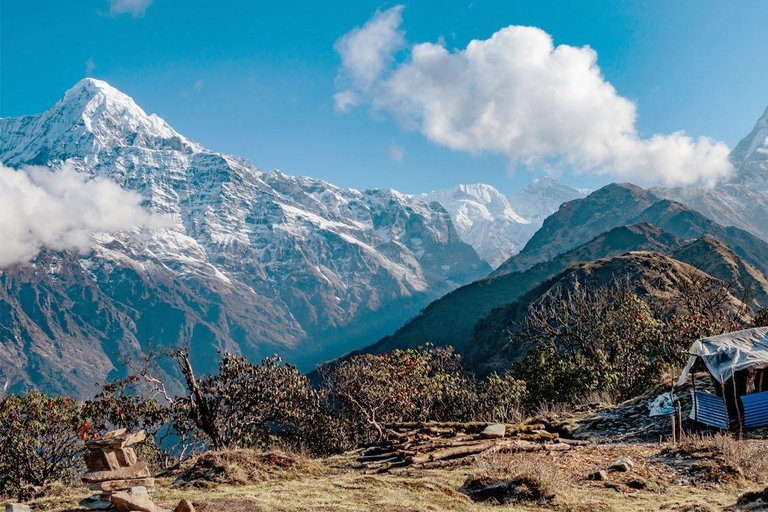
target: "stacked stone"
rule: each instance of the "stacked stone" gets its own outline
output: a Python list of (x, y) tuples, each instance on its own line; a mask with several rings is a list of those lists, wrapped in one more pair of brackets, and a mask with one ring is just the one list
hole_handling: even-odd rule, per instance
[(82, 480), (88, 485), (90, 490), (100, 492), (81, 502), (86, 507), (96, 510), (116, 509), (122, 511), (156, 512), (160, 510), (151, 500), (147, 488), (154, 486), (154, 480), (145, 461), (139, 461), (132, 446), (146, 438), (144, 430), (134, 433), (127, 433), (125, 428), (106, 433), (102, 438), (86, 441), (84, 457), (88, 472), (83, 475)]

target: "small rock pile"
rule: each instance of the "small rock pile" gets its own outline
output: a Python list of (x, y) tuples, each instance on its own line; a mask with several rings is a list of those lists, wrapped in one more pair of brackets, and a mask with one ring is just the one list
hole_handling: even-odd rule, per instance
[(146, 436), (143, 430), (133, 433), (127, 433), (125, 428), (106, 433), (102, 438), (90, 440), (85, 443), (84, 457), (88, 472), (83, 475), (82, 480), (93, 491), (99, 492), (82, 501), (81, 505), (94, 510), (118, 510), (122, 512), (162, 512), (160, 508), (153, 502), (147, 488), (153, 487), (155, 482), (145, 461), (139, 461), (132, 445), (144, 440)]

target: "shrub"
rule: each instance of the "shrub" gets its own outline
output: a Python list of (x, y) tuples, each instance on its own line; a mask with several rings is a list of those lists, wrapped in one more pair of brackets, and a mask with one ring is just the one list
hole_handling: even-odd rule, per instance
[(83, 436), (100, 436), (113, 429), (124, 428), (130, 431), (145, 430), (147, 434), (147, 440), (135, 447), (139, 456), (155, 469), (162, 469), (170, 464), (171, 456), (161, 448), (162, 438), (172, 432), (168, 424), (171, 418), (171, 408), (155, 396), (146, 394), (146, 389), (141, 388), (139, 376), (129, 376), (124, 379), (117, 379), (110, 383), (101, 385), (99, 391), (93, 399), (87, 401), (83, 404), (81, 414), (83, 421)]
[(31, 391), (22, 396), (9, 395), (0, 400), (0, 494), (22, 499), (26, 499), (41, 495), (50, 484), (71, 475), (80, 462), (81, 442), (77, 433), (82, 430), (79, 404), (69, 397), (52, 397), (36, 391)]
[(651, 384), (658, 374), (657, 360), (650, 355), (660, 337), (660, 323), (653, 317), (650, 307), (636, 295), (624, 287), (612, 286), (590, 291), (580, 287), (532, 306), (528, 314), (524, 331), (520, 335), (535, 346), (515, 368), (514, 374), (526, 382), (530, 396), (542, 401), (559, 402), (573, 402), (597, 391), (605, 391), (620, 397), (628, 397)]
[(373, 430), (378, 440), (385, 437), (384, 424), (393, 422), (435, 419), (457, 419), (467, 413), (466, 405), (474, 399), (467, 379), (461, 372), (460, 357), (450, 348), (425, 348), (398, 350), (383, 354), (362, 354), (340, 362), (324, 372), (323, 388), (325, 396), (340, 418), (345, 419), (352, 426), (361, 427), (359, 435), (365, 436), (365, 426)]
[(759, 310), (755, 314), (752, 325), (754, 327), (763, 327), (768, 326), (768, 308), (763, 308)]
[(553, 465), (552, 459), (529, 453), (505, 454), (497, 453), (480, 458), (476, 469), (465, 481), (461, 490), (475, 501), (484, 501), (493, 502), (497, 504), (535, 502), (539, 503), (550, 502), (566, 489), (569, 483), (563, 472)]
[(471, 420), (494, 422), (517, 422), (521, 420), (523, 415), (522, 407), (527, 392), (526, 383), (515, 378), (510, 374), (502, 376), (493, 373), (479, 384), (479, 388), (476, 394), (476, 401)]
[(125, 428), (130, 431), (144, 429), (150, 436), (154, 436), (166, 423), (171, 415), (168, 406), (162, 403), (151, 396), (147, 396), (139, 386), (139, 378), (135, 376), (130, 376), (124, 379), (118, 379), (108, 384), (99, 385), (100, 390), (94, 397), (83, 404), (82, 415), (85, 421), (85, 427), (95, 435), (102, 435), (107, 431), (119, 428)]
[(513, 374), (526, 382), (529, 401), (576, 404), (599, 392), (621, 399), (626, 399), (646, 391), (666, 372), (683, 364), (687, 358), (686, 350), (696, 339), (740, 328), (743, 312), (732, 310), (731, 296), (725, 284), (703, 280), (693, 272), (678, 297), (649, 304), (634, 293), (628, 283), (620, 282), (600, 288), (576, 287), (569, 291), (551, 296), (529, 307), (523, 329), (512, 334), (514, 343), (533, 346), (524, 358), (514, 366)]
[(317, 395), (310, 387), (308, 379), (298, 371), (295, 366), (285, 364), (277, 357), (263, 359), (259, 365), (253, 364), (244, 357), (225, 353), (219, 363), (219, 373), (197, 380), (185, 354), (179, 354), (179, 358), (189, 391), (188, 396), (174, 400), (173, 405), (175, 429), (183, 435), (196, 431), (205, 435), (214, 449), (235, 448), (246, 448), (268, 445), (273, 438), (283, 438), (298, 443), (302, 432), (301, 425), (311, 419), (317, 409)]

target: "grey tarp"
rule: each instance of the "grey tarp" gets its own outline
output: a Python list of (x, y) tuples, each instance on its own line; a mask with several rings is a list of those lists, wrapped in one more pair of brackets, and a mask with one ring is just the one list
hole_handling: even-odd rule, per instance
[(689, 350), (690, 358), (677, 384), (679, 386), (684, 384), (689, 373), (699, 356), (701, 357), (710, 372), (720, 383), (724, 383), (735, 372), (746, 369), (768, 367), (768, 327), (759, 327), (700, 339), (693, 343)]

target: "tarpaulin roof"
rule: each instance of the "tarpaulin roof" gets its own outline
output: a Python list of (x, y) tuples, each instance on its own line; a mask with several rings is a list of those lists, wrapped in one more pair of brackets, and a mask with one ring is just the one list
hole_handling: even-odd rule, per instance
[(699, 356), (701, 357), (709, 371), (720, 383), (724, 383), (735, 372), (750, 368), (768, 367), (768, 327), (759, 327), (700, 339), (693, 343), (689, 350), (690, 358), (683, 372), (678, 381), (678, 386), (683, 385), (690, 371)]

